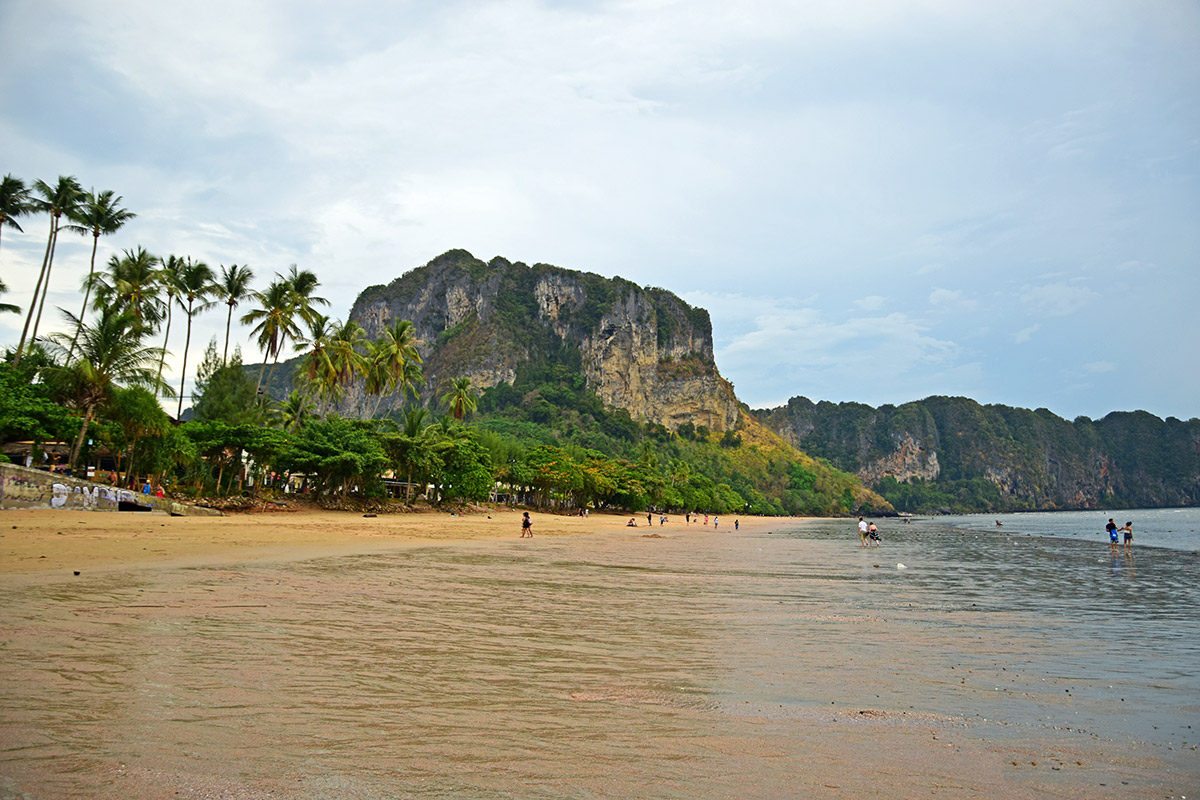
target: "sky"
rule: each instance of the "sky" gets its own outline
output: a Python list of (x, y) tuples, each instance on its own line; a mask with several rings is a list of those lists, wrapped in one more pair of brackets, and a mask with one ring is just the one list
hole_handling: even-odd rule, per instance
[[(335, 317), (344, 318), (360, 289), (392, 279), (452, 248), (529, 263), (550, 263), (666, 288), (711, 311), (718, 367), (753, 408), (779, 405), (791, 397), (894, 405), (937, 393), (1053, 411), (1068, 418), (1137, 409), (1185, 419), (1200, 414), (1200, 4), (1193, 2), (942, 2), (430, 2), (79, 2), (0, 0), (0, 171), (31, 181), (74, 174), (86, 188), (113, 189), (139, 217), (100, 244), (100, 260), (132, 246), (253, 268), (259, 287), (293, 263), (318, 273)], [(4, 301), (26, 306), (41, 262), (49, 218), (32, 216), (0, 239), (0, 277), (11, 289)], [(48, 303), (77, 312), (91, 241), (80, 237), (59, 244)], [(217, 311), (198, 317), (189, 362), (196, 364), (209, 338), (223, 335), (224, 315)], [(15, 345), (22, 320), (0, 314), (0, 346)], [(247, 362), (258, 359), (242, 330)], [(177, 370), (181, 340), (171, 342)]]

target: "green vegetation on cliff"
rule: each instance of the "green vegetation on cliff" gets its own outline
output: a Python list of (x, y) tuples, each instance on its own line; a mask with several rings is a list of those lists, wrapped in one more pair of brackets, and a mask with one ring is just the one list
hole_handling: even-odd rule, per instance
[(982, 405), (968, 398), (935, 396), (917, 402), (875, 408), (855, 403), (815, 403), (803, 397), (794, 398), (785, 406), (756, 413), (761, 421), (803, 449), (857, 474), (903, 511), (991, 511), (1181, 506), (1200, 503), (1200, 420), (1160, 419), (1145, 412), (1114, 412), (1095, 422), (1083, 416), (1070, 422), (1045, 409), (1030, 410), (1000, 405)]

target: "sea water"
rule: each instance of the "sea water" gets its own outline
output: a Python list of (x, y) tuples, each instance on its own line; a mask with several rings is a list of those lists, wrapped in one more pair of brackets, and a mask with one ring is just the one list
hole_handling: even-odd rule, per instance
[(1105, 525), (1111, 517), (1119, 527), (1128, 522), (1133, 522), (1134, 547), (1150, 546), (1195, 552), (1200, 550), (1200, 508), (1169, 508), (1165, 509), (1119, 509), (1091, 511), (1035, 512), (1008, 514), (983, 514), (937, 517), (936, 522), (974, 530), (993, 530), (998, 520), (1006, 533), (1058, 537), (1105, 543), (1109, 543)]
[[(883, 764), (892, 796), (925, 795), (931, 780), (969, 782), (951, 764), (890, 763), (871, 743), (891, 721), (936, 748), (930, 733), (1014, 749), (1013, 758), (1067, 781), (1057, 796), (1089, 796), (1117, 785), (1108, 774), (1085, 773), (1107, 757), (1128, 756), (1134, 765), (1103, 767), (1136, 786), (1152, 777), (1174, 792), (1200, 784), (1197, 762), (1200, 638), (1197, 555), (1148, 546), (1114, 557), (1095, 541), (964, 529), (940, 521), (884, 522), (882, 546), (860, 549), (853, 520), (832, 520), (754, 532), (668, 524), (646, 539), (640, 531), (425, 547), (378, 554), (179, 568), (90, 571), (80, 578), (6, 580), (0, 587), (4, 623), (0, 680), (0, 797), (235, 797), (244, 798), (779, 797), (837, 793), (823, 787), (873, 779), (864, 763)], [(1050, 773), (1045, 752), (1058, 752), (1066, 773)]]

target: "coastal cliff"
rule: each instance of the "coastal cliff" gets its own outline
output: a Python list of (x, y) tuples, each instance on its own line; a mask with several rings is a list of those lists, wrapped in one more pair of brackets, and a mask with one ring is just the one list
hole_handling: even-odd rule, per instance
[(875, 408), (857, 403), (814, 402), (804, 397), (795, 397), (782, 407), (754, 412), (760, 420), (797, 447), (855, 474), (902, 509), (979, 511), (1185, 506), (1200, 504), (1200, 420), (1161, 419), (1145, 412), (1115, 412), (1095, 421), (1082, 416), (1070, 422), (1044, 409), (1031, 410), (999, 405), (983, 405), (963, 397), (934, 397), (901, 405)]
[(549, 363), (567, 364), (583, 373), (588, 388), (608, 405), (625, 410), (636, 420), (657, 423), (673, 429), (687, 422), (719, 433), (736, 427), (739, 407), (731, 385), (720, 375), (714, 362), (711, 325), (707, 311), (691, 306), (666, 290), (640, 287), (629, 281), (542, 264), (528, 265), (497, 258), (485, 263), (465, 251), (454, 249), (384, 285), (370, 286), (358, 296), (349, 316), (373, 338), (394, 319), (411, 319), (422, 343), (427, 399), (441, 392), (452, 378), (467, 375), (480, 390), (517, 380), (519, 370)]

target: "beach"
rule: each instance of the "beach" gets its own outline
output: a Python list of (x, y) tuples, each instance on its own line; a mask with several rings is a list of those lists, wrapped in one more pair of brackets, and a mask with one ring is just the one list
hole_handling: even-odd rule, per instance
[[(0, 512), (0, 594), (4, 629), (0, 681), (0, 797), (290, 798), (481, 797), (1177, 797), (1199, 784), (1191, 722), (1197, 717), (1192, 644), (1172, 645), (1166, 631), (1187, 641), (1195, 625), (1165, 597), (1145, 627), (1098, 641), (1090, 611), (1019, 601), (1041, 592), (1049, 576), (1076, 569), (1100, 591), (1153, 593), (1188, 581), (1195, 565), (1147, 553), (1119, 574), (1047, 539), (1022, 573), (987, 568), (1013, 549), (994, 535), (909, 526), (885, 529), (883, 548), (859, 549), (852, 521), (752, 519), (721, 518), (721, 529), (671, 522), (627, 529), (628, 515), (558, 516), (534, 513), (534, 539), (520, 540), (520, 513), (502, 508), (489, 513), (380, 515), (308, 512), (193, 518), (91, 512)], [(1140, 648), (1162, 655), (1170, 675), (1132, 668)]]

